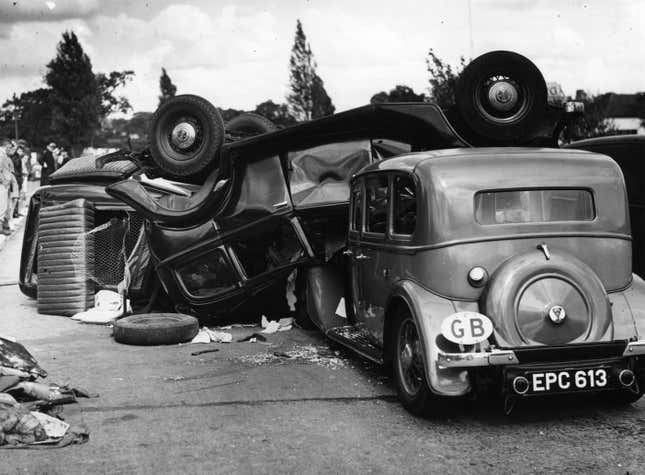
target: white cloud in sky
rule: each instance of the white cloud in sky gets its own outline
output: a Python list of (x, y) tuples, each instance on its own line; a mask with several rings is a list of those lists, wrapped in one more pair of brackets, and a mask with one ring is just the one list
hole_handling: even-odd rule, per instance
[[(301, 19), (327, 89), (339, 111), (367, 103), (372, 94), (404, 83), (424, 93), (428, 79), (424, 60), (430, 48), (454, 65), (460, 56), (471, 56), (467, 0), (388, 1), (384, 0), (282, 0), (269, 3), (260, 0), (218, 1), (196, 0), (186, 4), (167, 0), (148, 0), (144, 4), (125, 1), (59, 0), (49, 16), (44, 17), (45, 2), (20, 0), (20, 11), (0, 7), (0, 95), (6, 96), (40, 86), (46, 63), (55, 55), (55, 47), (63, 30), (74, 29), (97, 71), (133, 69), (137, 75), (123, 91), (137, 110), (153, 110), (158, 102), (160, 69), (165, 66), (180, 93), (201, 94), (220, 106), (250, 109), (266, 99), (283, 102), (288, 84), (288, 61), (297, 18)], [(539, 66), (547, 80), (560, 82), (569, 95), (580, 87), (594, 92), (633, 92), (645, 90), (645, 2), (634, 0), (601, 1), (541, 0), (471, 0), (474, 56), (493, 49), (511, 49), (528, 56)]]

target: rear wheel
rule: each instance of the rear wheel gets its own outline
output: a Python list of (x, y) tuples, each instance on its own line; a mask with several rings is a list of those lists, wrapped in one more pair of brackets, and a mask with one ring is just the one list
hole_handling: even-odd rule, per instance
[(393, 372), (398, 395), (403, 405), (407, 410), (416, 415), (427, 415), (431, 404), (436, 398), (430, 390), (427, 381), (421, 339), (415, 321), (407, 308), (402, 308), (397, 315), (394, 326), (395, 332), (395, 339), (393, 347)]

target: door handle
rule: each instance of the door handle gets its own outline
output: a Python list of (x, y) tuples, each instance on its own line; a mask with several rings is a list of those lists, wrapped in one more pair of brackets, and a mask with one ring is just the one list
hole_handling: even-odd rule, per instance
[(371, 257), (367, 255), (361, 253), (357, 255), (356, 254), (355, 259), (358, 261), (366, 261), (371, 259)]

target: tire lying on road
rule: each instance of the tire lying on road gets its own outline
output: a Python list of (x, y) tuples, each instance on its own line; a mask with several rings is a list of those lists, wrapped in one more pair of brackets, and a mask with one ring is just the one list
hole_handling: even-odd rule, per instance
[(180, 95), (169, 99), (159, 106), (152, 119), (150, 153), (153, 161), (164, 177), (181, 181), (197, 181), (219, 165), (221, 147), (224, 140), (224, 125), (218, 110), (210, 102), (203, 98), (195, 95)]
[(197, 319), (191, 316), (177, 313), (151, 313), (127, 316), (114, 322), (113, 336), (117, 342), (131, 345), (141, 345), (145, 346), (177, 344), (192, 340), (197, 334), (199, 330), (199, 323)]

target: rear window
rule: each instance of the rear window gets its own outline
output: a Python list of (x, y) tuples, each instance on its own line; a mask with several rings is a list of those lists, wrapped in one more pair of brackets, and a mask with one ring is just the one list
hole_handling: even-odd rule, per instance
[(585, 189), (532, 189), (526, 190), (485, 191), (475, 194), (475, 217), (478, 223), (486, 225), (514, 223), (569, 221), (586, 221), (595, 219), (595, 211), (592, 193)]

